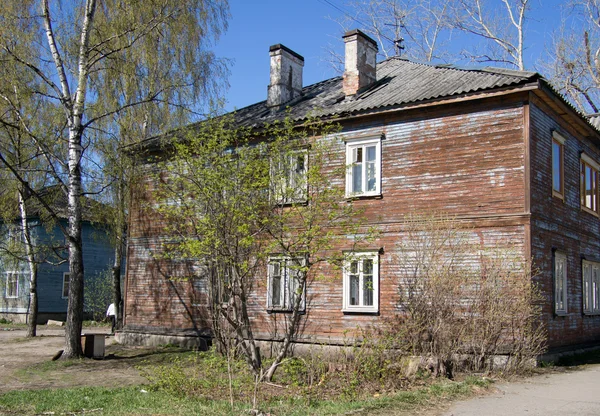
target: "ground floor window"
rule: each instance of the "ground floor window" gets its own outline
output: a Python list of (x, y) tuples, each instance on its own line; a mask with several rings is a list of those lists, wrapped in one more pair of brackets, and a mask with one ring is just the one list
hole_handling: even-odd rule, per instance
[(567, 312), (567, 259), (565, 254), (560, 252), (555, 252), (554, 257), (554, 281), (555, 313), (558, 315), (565, 315)]
[(268, 309), (274, 311), (292, 311), (296, 300), (298, 296), (302, 296), (300, 310), (304, 310), (306, 303), (306, 288), (304, 274), (306, 273), (305, 266), (306, 263), (304, 258), (294, 258), (282, 256), (269, 258), (268, 271)]
[(62, 298), (68, 298), (69, 294), (70, 277), (70, 273), (64, 273), (63, 276), (62, 294)]
[(6, 292), (5, 296), (8, 298), (17, 298), (19, 295), (19, 277), (21, 273), (12, 271), (8, 271), (6, 275)]
[(585, 259), (582, 263), (583, 277), (582, 285), (583, 291), (582, 295), (583, 301), (583, 310), (584, 314), (600, 314), (600, 263), (587, 261)]
[(378, 297), (379, 269), (378, 252), (366, 252), (362, 253), (351, 253), (344, 265), (343, 288), (343, 311), (348, 312), (378, 312)]

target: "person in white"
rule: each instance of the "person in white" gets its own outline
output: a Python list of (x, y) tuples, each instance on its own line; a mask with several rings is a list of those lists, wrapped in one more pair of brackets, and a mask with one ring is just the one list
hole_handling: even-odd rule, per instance
[(114, 333), (115, 329), (116, 321), (115, 311), (115, 307), (114, 303), (111, 303), (108, 308), (106, 314), (106, 316), (110, 319), (111, 323), (111, 333)]

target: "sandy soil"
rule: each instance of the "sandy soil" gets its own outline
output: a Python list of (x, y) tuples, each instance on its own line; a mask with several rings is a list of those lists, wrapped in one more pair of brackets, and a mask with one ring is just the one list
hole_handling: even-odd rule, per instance
[(109, 387), (141, 384), (146, 381), (135, 367), (143, 357), (148, 355), (148, 350), (143, 348), (137, 349), (129, 347), (126, 351), (114, 341), (114, 337), (108, 334), (109, 329), (104, 327), (84, 329), (84, 333), (105, 333), (106, 358), (102, 360), (90, 359), (82, 359), (73, 364), (62, 360), (52, 365), (48, 365), (55, 354), (64, 348), (64, 328), (39, 326), (37, 337), (29, 339), (25, 337), (26, 333), (25, 329), (0, 328), (0, 392), (22, 389), (37, 389), (82, 386), (104, 386)]

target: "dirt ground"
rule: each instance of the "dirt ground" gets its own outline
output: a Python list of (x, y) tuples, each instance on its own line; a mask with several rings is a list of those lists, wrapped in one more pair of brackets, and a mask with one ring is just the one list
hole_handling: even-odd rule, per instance
[(135, 367), (150, 353), (146, 348), (134, 348), (128, 347), (126, 351), (116, 342), (107, 327), (85, 328), (83, 333), (105, 333), (106, 359), (83, 359), (75, 365), (66, 361), (59, 361), (50, 365), (53, 356), (64, 347), (64, 327), (38, 326), (38, 337), (27, 339), (25, 329), (0, 327), (0, 392), (23, 389), (36, 389), (81, 386), (102, 386), (109, 387), (141, 384), (147, 381)]

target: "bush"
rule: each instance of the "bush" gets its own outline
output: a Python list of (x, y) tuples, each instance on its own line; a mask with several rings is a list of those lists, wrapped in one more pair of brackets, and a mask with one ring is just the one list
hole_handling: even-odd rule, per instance
[(451, 377), (455, 366), (466, 359), (472, 371), (491, 370), (498, 366), (494, 356), (502, 354), (508, 358), (499, 366), (502, 371), (519, 371), (528, 366), (544, 351), (545, 332), (539, 321), (541, 297), (533, 281), (534, 274), (530, 263), (516, 248), (486, 248), (476, 233), (443, 216), (432, 217), (409, 217), (405, 223), (404, 238), (398, 249), (398, 271), (400, 275), (399, 306), (400, 314), (389, 322), (388, 333), (397, 334), (397, 346), (408, 355), (417, 355), (426, 358), (426, 365), (434, 375)]

